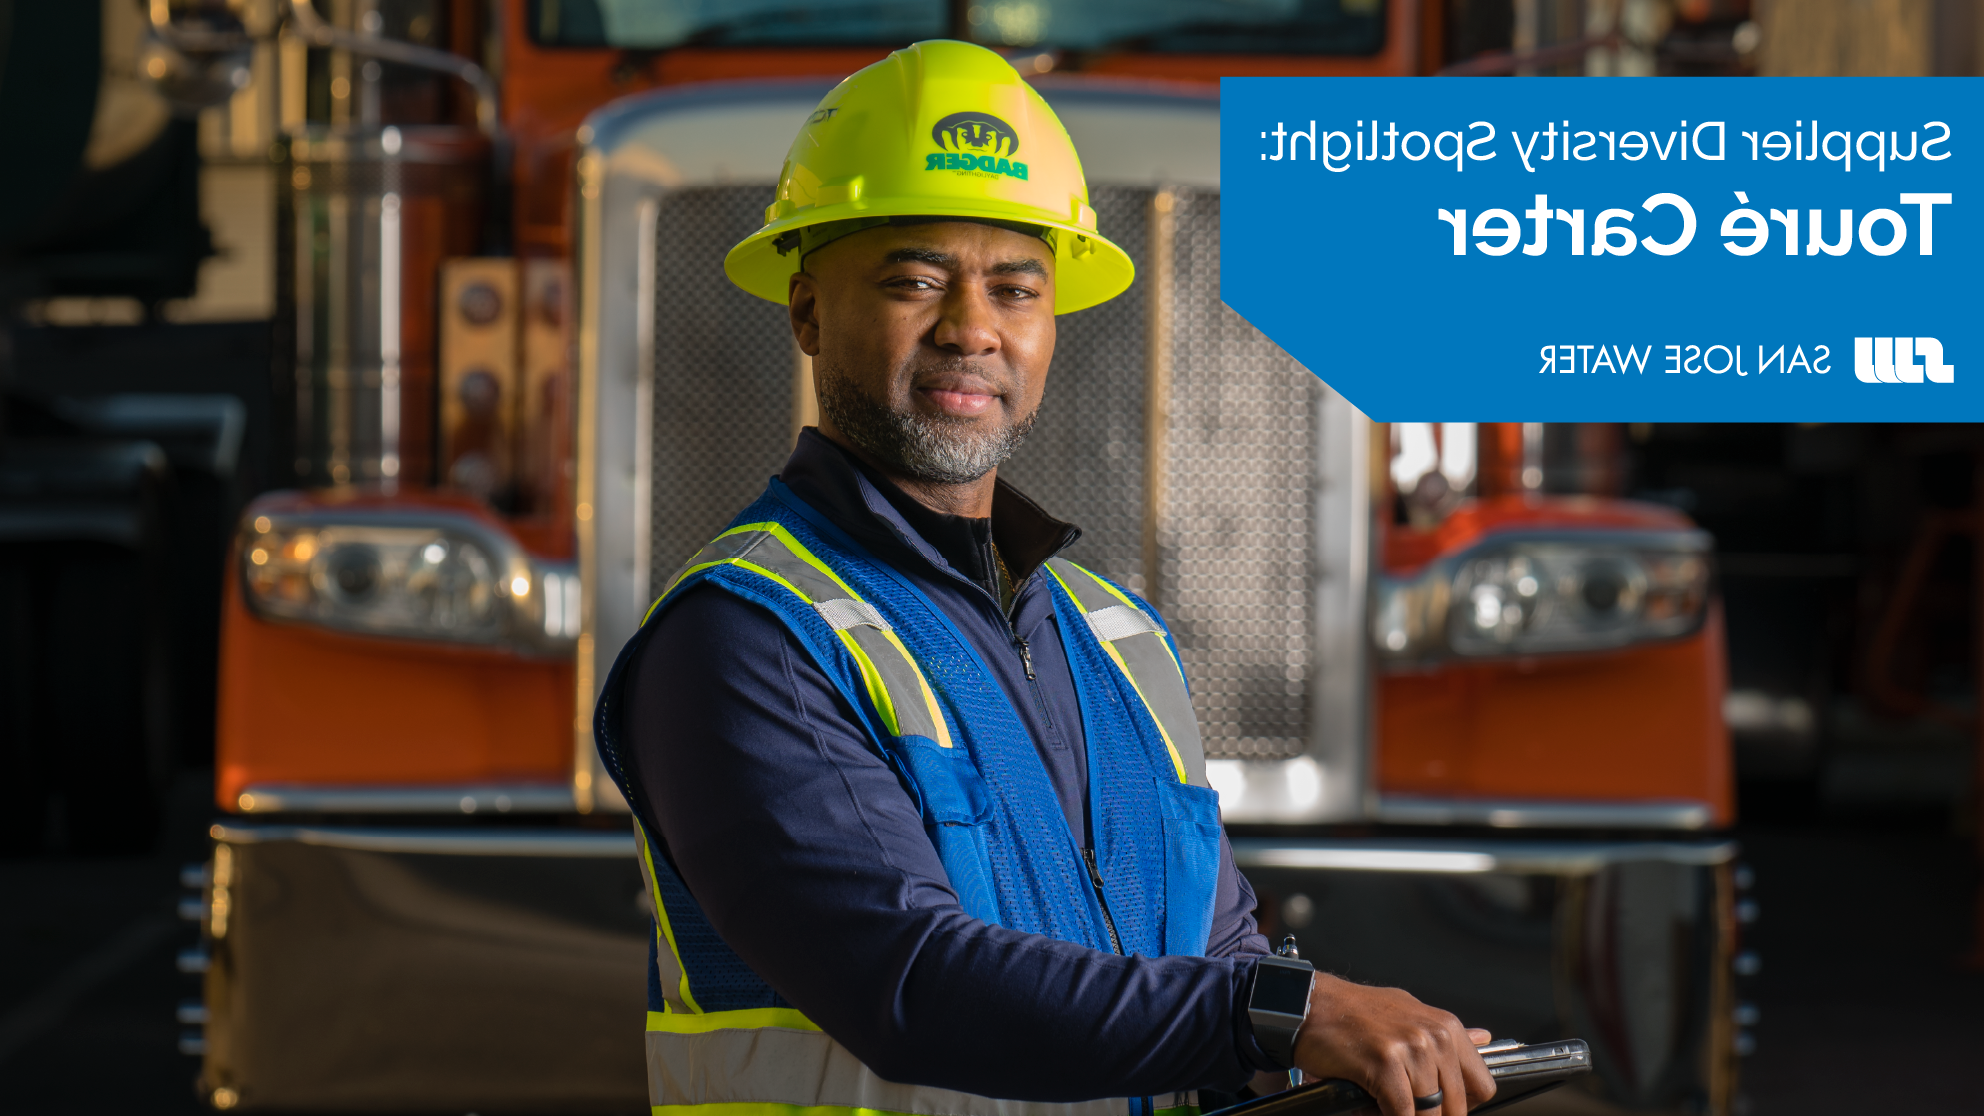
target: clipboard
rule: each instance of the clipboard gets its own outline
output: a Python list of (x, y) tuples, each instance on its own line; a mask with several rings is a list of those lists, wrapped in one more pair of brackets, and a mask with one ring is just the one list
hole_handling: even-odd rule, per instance
[[(1495, 1042), (1478, 1049), (1498, 1087), (1496, 1096), (1471, 1111), (1470, 1116), (1480, 1116), (1540, 1094), (1592, 1069), (1589, 1045), (1582, 1039), (1568, 1039), (1528, 1045), (1511, 1040)], [(1362, 1088), (1346, 1080), (1330, 1079), (1303, 1085), (1204, 1114), (1208, 1116), (1349, 1116), (1353, 1113), (1378, 1110), (1375, 1100)]]

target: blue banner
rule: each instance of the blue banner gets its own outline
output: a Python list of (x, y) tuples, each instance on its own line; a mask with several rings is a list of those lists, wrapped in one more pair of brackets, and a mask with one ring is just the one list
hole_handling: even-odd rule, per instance
[(1980, 330), (1979, 156), (1971, 149), (1984, 85), (1971, 78), (1598, 79), (1228, 78), (1222, 81), (1222, 295), (1226, 302), (1374, 419), (1406, 421), (1908, 421), (1984, 419), (1984, 330)]

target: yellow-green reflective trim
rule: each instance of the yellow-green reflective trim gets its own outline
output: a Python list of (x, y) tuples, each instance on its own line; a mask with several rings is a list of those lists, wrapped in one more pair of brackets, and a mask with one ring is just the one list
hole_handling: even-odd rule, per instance
[(948, 728), (933, 691), (915, 659), (893, 630), (885, 630), (881, 633), (897, 650), (914, 671), (924, 703), (937, 735), (937, 742), (941, 747), (950, 748), (954, 746)]
[[(691, 992), (686, 965), (682, 965), (673, 934), (672, 925), (657, 885), (651, 847), (644, 830), (637, 818), (635, 824), (639, 849), (643, 862), (645, 880), (649, 883), (657, 932), (662, 938), (661, 944), (675, 961), (679, 976), (679, 992), (682, 1003), (692, 1012), (701, 1012)], [(651, 1017), (662, 1013), (650, 1013)]]
[(884, 727), (890, 735), (901, 735), (900, 717), (896, 711), (893, 699), (886, 682), (870, 657), (847, 630), (838, 630), (835, 634), (848, 649), (856, 661), (872, 703), (876, 708), (884, 723)]
[[(1179, 781), (1189, 783), (1189, 775), (1169, 732), (1139, 685), (1134, 674), (1110, 642), (1096, 639), (1138, 696), (1151, 720), (1158, 728)], [(1071, 566), (1085, 574), (1128, 606), (1135, 609), (1136, 605), (1102, 579), (1070, 561)], [(1075, 602), (1078, 610), (1082, 610), (1081, 599), (1052, 566), (1048, 564), (1044, 566)], [(1171, 657), (1176, 666), (1175, 656)]]
[(806, 548), (782, 525), (775, 522), (769, 522), (760, 526), (777, 538), (791, 551), (841, 588), (853, 599), (858, 600), (862, 599), (833, 570), (815, 556)]
[[(901, 735), (900, 720), (886, 682), (866, 652), (847, 630), (837, 630), (835, 634), (856, 660), (866, 690), (890, 735)], [(802, 591), (776, 572), (745, 559), (730, 559), (727, 564), (750, 570), (776, 582), (808, 604), (817, 604)], [(810, 556), (801, 549), (794, 550), (804, 560), (810, 560)], [(861, 599), (848, 590), (852, 599)]]
[(683, 1034), (706, 1033), (719, 1030), (776, 1028), (817, 1031), (821, 1028), (796, 1009), (775, 1007), (691, 1013), (647, 1012), (647, 1031)]
[[(711, 540), (704, 548), (731, 536), (748, 532), (763, 532), (776, 538), (794, 554), (844, 590), (853, 599), (860, 600), (859, 596), (827, 566), (796, 540), (784, 526), (773, 521), (741, 525), (728, 529)], [(650, 608), (644, 619), (651, 617), (655, 608), (685, 579), (698, 571), (718, 565), (742, 564), (733, 556), (710, 562), (696, 564), (679, 571)], [(794, 589), (794, 593), (810, 603), (811, 599)]]
[[(901, 721), (888, 686), (868, 654), (846, 629), (835, 632), (856, 661), (864, 687), (890, 735), (901, 735)], [(734, 526), (715, 537), (704, 549), (725, 538), (745, 532), (761, 532), (776, 538), (789, 552), (841, 588), (850, 599), (867, 603), (850, 586), (795, 538), (782, 524), (770, 521)], [(808, 604), (817, 605), (816, 601), (774, 571), (735, 555), (713, 561), (691, 565), (678, 572), (642, 618), (644, 624), (682, 581), (697, 572), (720, 565), (733, 565), (750, 570), (774, 581)], [(911, 668), (940, 746), (948, 749), (955, 746), (931, 686), (915, 659), (892, 630), (881, 632)]]
[[(742, 533), (757, 531), (785, 536), (781, 541), (791, 541), (796, 552), (809, 559), (810, 557), (777, 522), (763, 522), (739, 525), (726, 530), (699, 549), (698, 553), (723, 539)], [(683, 580), (701, 570), (734, 562), (734, 556), (710, 562), (695, 564), (678, 571), (643, 616), (643, 623), (650, 619), (655, 611)], [(822, 571), (838, 583), (839, 579), (833, 576), (831, 571), (821, 567)]]
[[(730, 563), (731, 557), (687, 566), (677, 571), (643, 615), (642, 624), (647, 623), (659, 607), (683, 580), (701, 570)], [(696, 552), (699, 554), (721, 540), (737, 534), (753, 531), (764, 531), (775, 525), (768, 522), (742, 525), (728, 529), (712, 539)], [(691, 555), (692, 562), (696, 555)]]
[[(877, 696), (892, 735), (900, 735), (900, 722), (886, 684), (864, 650), (844, 630), (837, 633), (859, 661), (872, 698)], [(884, 629), (883, 635), (911, 666), (941, 746), (948, 748), (953, 746), (948, 730), (931, 688), (916, 661), (893, 631)], [(841, 588), (852, 600), (867, 602), (826, 564), (815, 556), (780, 524), (771, 522), (757, 526), (772, 534), (793, 553)], [(808, 604), (818, 604), (794, 587), (786, 586)]]
[[(1109, 582), (1073, 562), (1067, 564), (1087, 575), (1101, 588), (1117, 599), (1120, 603), (1141, 613), (1144, 609)], [(1184, 679), (1182, 667), (1163, 632), (1160, 630), (1155, 632), (1163, 642), (1168, 654), (1179, 674), (1181, 683)]]

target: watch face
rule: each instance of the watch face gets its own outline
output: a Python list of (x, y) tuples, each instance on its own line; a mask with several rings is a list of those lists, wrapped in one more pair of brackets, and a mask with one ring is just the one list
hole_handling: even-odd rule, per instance
[(1314, 971), (1311, 967), (1285, 964), (1264, 960), (1257, 965), (1254, 989), (1249, 1005), (1250, 1009), (1269, 1011), (1298, 1017), (1305, 1014)]

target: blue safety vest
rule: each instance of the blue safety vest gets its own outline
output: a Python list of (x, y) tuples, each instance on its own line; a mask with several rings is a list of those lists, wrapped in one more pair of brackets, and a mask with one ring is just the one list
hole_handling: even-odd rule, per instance
[[(704, 581), (768, 608), (782, 620), (855, 710), (875, 748), (894, 766), (912, 796), (964, 911), (988, 923), (1126, 954), (1203, 955), (1211, 926), (1220, 856), (1217, 796), (1206, 784), (1203, 749), (1174, 645), (1152, 611), (1121, 588), (1059, 557), (1044, 565), (1083, 717), (1092, 800), (1093, 871), (1070, 832), (1032, 740), (994, 676), (942, 611), (915, 586), (774, 479), (765, 494), (673, 576), (609, 675), (594, 719), (606, 769), (633, 799), (618, 753), (619, 701), (626, 667), (671, 602)], [(718, 938), (682, 880), (641, 831), (640, 854), (658, 914), (651, 964), (648, 1046), (651, 1098), (656, 1114), (695, 1105), (702, 1116), (721, 1105), (729, 1116), (878, 1112), (923, 1116), (1117, 1116), (1191, 1107), (1190, 1097), (1108, 1099), (1073, 1105), (1009, 1101), (883, 1081), (779, 996)]]

